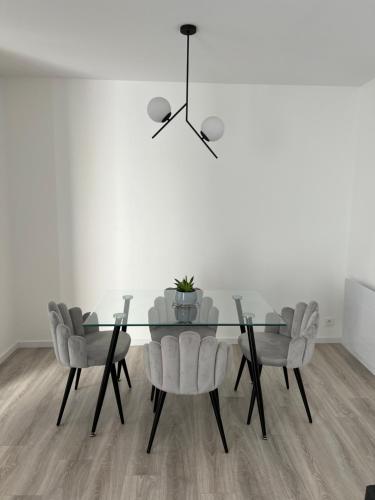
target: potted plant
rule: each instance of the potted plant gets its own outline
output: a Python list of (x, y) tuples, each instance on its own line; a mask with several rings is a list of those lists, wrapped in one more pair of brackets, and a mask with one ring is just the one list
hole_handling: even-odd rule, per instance
[(181, 280), (175, 279), (176, 291), (176, 295), (175, 300), (177, 305), (194, 305), (197, 300), (197, 293), (194, 287), (194, 276), (192, 276), (189, 281), (186, 275), (185, 278)]

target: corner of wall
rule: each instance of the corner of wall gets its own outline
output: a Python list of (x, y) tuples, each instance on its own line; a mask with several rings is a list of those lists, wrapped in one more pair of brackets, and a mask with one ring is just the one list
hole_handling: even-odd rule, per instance
[(11, 211), (9, 193), (9, 160), (7, 146), (6, 100), (4, 79), (0, 78), (0, 315), (1, 319), (0, 330), (0, 360), (11, 353), (15, 348), (17, 342), (14, 337), (13, 324), (12, 320), (13, 312), (13, 285), (12, 264), (11, 223)]

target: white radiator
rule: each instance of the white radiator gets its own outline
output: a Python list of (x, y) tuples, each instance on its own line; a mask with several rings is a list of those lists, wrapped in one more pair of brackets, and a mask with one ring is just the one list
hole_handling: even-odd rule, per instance
[(343, 345), (375, 375), (375, 291), (351, 279), (346, 279), (345, 284), (344, 312), (343, 325)]

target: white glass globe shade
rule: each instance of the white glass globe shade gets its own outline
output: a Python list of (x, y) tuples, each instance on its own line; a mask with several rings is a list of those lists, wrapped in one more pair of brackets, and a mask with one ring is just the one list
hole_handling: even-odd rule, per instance
[(224, 130), (224, 123), (220, 118), (213, 116), (210, 117), (206, 118), (203, 122), (201, 126), (201, 131), (203, 138), (209, 141), (215, 141), (219, 139), (223, 136)]
[(171, 113), (171, 107), (169, 101), (162, 97), (154, 97), (149, 103), (147, 109), (148, 114), (153, 121), (158, 122), (164, 122), (170, 117)]

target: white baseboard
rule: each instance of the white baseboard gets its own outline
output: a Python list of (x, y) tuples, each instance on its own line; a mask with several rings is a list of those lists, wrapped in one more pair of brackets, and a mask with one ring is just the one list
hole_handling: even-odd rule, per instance
[[(315, 341), (315, 343), (319, 344), (320, 343), (342, 343), (342, 337), (318, 337)], [(221, 341), (223, 341), (229, 344), (237, 344), (237, 338), (235, 337), (219, 337), (218, 335), (217, 339)], [(144, 343), (150, 342), (149, 341), (149, 339), (145, 339)], [(131, 344), (135, 345), (133, 342)]]
[(373, 363), (369, 363), (368, 359), (365, 359), (362, 353), (358, 352), (355, 347), (350, 343), (348, 341), (344, 340), (342, 343), (346, 350), (354, 357), (363, 365), (373, 374), (375, 375), (375, 364)]
[[(340, 337), (321, 337), (316, 339), (315, 343), (340, 343), (342, 342), (342, 338)], [(132, 336), (131, 345), (132, 346), (138, 346), (143, 345), (150, 342), (150, 337), (144, 338), (133, 338)], [(222, 337), (218, 336), (217, 339), (220, 341), (225, 342), (229, 344), (237, 344), (238, 342), (237, 337)]]
[(10, 357), (12, 353), (21, 348), (52, 348), (52, 341), (43, 341), (39, 340), (41, 341), (27, 341), (17, 342), (14, 344), (8, 349), (3, 353), (0, 354), (0, 364), (2, 364), (6, 359)]
[(320, 343), (342, 343), (342, 337), (318, 337), (317, 339), (316, 337), (315, 343), (319, 344)]
[(17, 348), (52, 348), (53, 346), (52, 341), (48, 340), (34, 340), (30, 341), (22, 341), (17, 343)]
[(18, 343), (15, 343), (4, 352), (5, 353), (0, 354), (0, 364), (4, 362), (12, 353), (16, 351), (18, 347)]
[[(52, 341), (46, 340), (33, 340), (27, 341), (18, 342), (14, 344), (6, 351), (0, 355), (0, 364), (4, 362), (10, 355), (18, 349), (23, 348), (53, 348)], [(316, 343), (342, 343), (342, 337), (321, 337), (316, 339)], [(150, 342), (150, 337), (140, 338), (132, 337), (131, 346), (140, 346)], [(226, 342), (229, 344), (237, 344), (237, 337), (218, 337), (218, 340)]]

